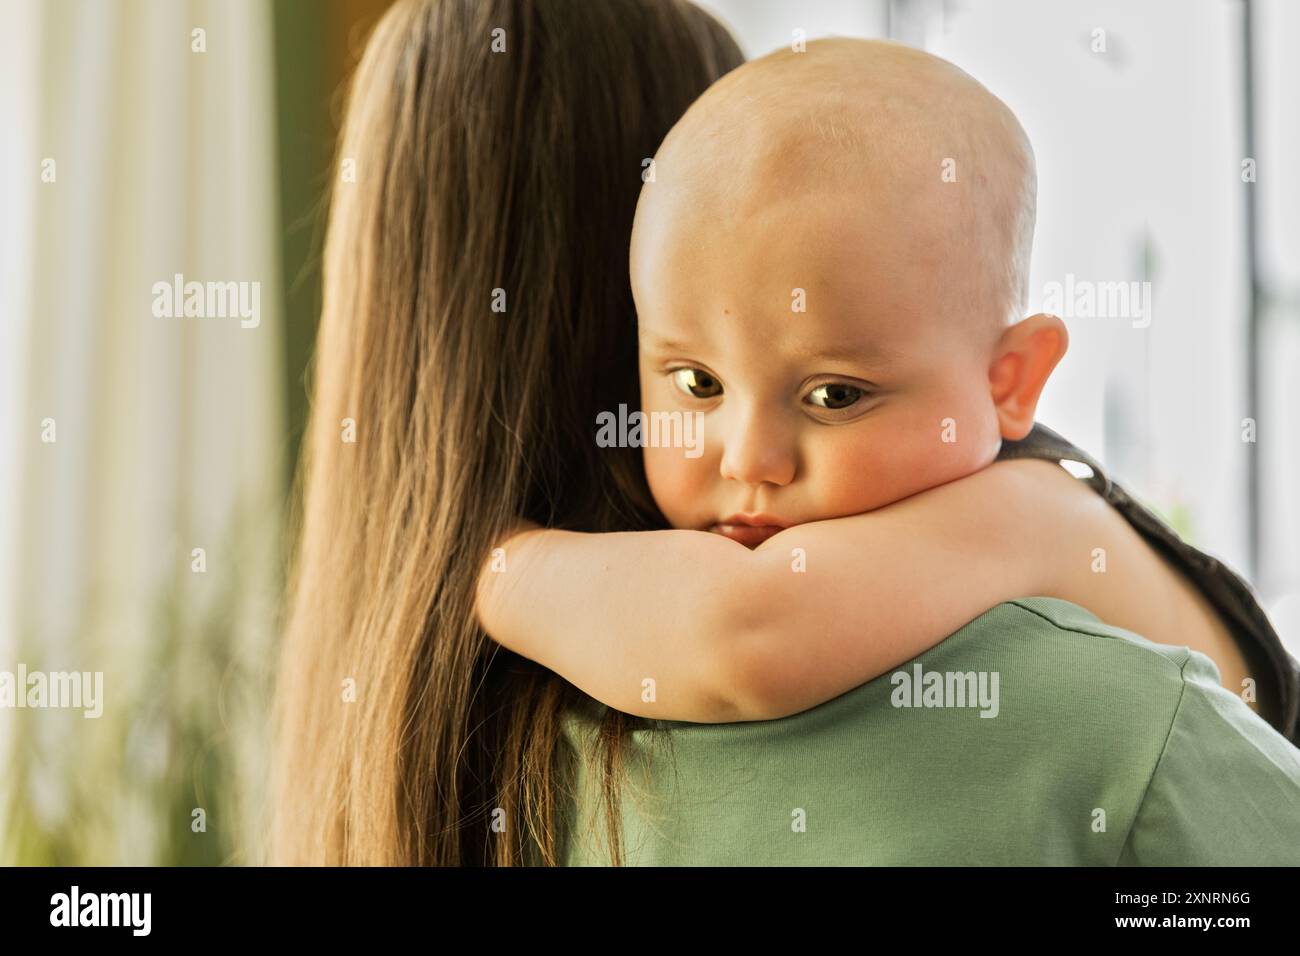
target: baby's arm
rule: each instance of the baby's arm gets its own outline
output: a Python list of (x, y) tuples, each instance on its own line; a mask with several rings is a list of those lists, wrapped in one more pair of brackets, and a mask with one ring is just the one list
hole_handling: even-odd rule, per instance
[(918, 655), (1001, 601), (1056, 592), (1050, 549), (1072, 511), (1053, 500), (1025, 468), (1060, 467), (1046, 462), (997, 462), (974, 474), (864, 514), (798, 525), (776, 534), (752, 551), (721, 535), (689, 530), (592, 534), (530, 528), (505, 543), (505, 569), (494, 572), (487, 562), (479, 578), (478, 613), (485, 630), (499, 643), (555, 671), (596, 699), (621, 711), (647, 717), (708, 723), (768, 719), (796, 713), (837, 696)]

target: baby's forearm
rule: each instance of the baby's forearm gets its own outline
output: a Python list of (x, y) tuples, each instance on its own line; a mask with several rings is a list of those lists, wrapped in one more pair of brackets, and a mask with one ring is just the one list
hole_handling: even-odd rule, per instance
[(481, 625), (497, 642), (553, 670), (594, 698), (625, 712), (648, 717), (699, 722), (726, 722), (745, 718), (729, 676), (735, 662), (744, 658), (739, 636), (745, 629), (744, 617), (736, 613), (734, 597), (755, 555), (743, 546), (720, 535), (688, 530), (591, 534), (537, 528), (514, 535), (487, 563), (479, 578), (478, 610)]

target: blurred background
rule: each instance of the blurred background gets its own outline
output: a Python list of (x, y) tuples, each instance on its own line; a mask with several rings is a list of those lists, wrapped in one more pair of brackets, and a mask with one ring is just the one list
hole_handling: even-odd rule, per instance
[[(0, 671), (103, 672), (103, 716), (89, 720), (77, 709), (0, 709), (0, 864), (135, 865), (258, 862), (250, 837), (266, 778), (266, 734), (285, 555), (284, 511), (306, 412), (304, 379), (320, 303), (319, 260), (344, 83), (387, 0), (4, 0), (0, 39), (0, 535)], [(1038, 158), (1039, 196), (1030, 309), (1052, 311), (1052, 283), (1150, 283), (1150, 311), (1141, 318), (1064, 313), (1072, 347), (1045, 391), (1038, 418), (1105, 462), (1116, 479), (1196, 544), (1250, 579), (1294, 655), (1300, 652), (1300, 186), (1287, 161), (1300, 152), (1300, 66), (1289, 49), (1300, 37), (1300, 5), (1282, 0), (996, 0), (699, 0), (732, 30), (748, 56), (831, 34), (897, 38), (954, 61), (1008, 103), (1027, 130)], [(183, 280), (257, 283), (258, 319), (160, 317), (153, 285)]]

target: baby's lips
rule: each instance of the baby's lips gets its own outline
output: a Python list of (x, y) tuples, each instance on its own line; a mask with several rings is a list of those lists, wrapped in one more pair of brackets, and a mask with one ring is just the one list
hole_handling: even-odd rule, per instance
[(720, 524), (712, 525), (710, 531), (730, 538), (752, 549), (756, 547), (769, 538), (783, 530), (780, 526), (772, 525), (754, 526), (738, 524)]

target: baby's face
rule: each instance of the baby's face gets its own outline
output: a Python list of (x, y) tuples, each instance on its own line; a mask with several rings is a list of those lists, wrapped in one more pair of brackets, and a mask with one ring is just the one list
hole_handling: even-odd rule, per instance
[(674, 527), (715, 531), (753, 548), (783, 527), (868, 511), (977, 471), (997, 457), (1001, 432), (990, 393), (988, 325), (958, 315), (963, 290), (952, 288), (932, 235), (923, 226), (924, 212), (892, 198), (848, 205), (834, 195), (779, 194), (734, 217), (718, 217), (678, 202), (639, 211), (633, 243), (632, 280), (639, 318), (642, 411), (702, 412), (702, 455), (690, 458), (681, 447), (644, 448), (647, 476), (654, 499)]

